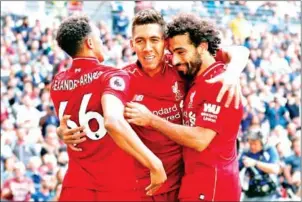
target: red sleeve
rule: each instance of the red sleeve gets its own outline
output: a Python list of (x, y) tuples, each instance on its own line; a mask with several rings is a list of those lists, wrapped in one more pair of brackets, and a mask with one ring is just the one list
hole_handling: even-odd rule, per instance
[[(222, 86), (222, 84), (218, 82), (219, 83), (211, 84), (203, 83), (202, 93), (202, 101), (198, 106), (196, 117), (196, 126), (198, 126), (216, 131), (219, 135), (222, 132), (223, 124), (226, 118), (231, 118), (230, 110), (234, 110), (233, 109), (224, 107), (225, 103), (225, 99), (223, 99), (220, 103), (216, 102), (216, 99), (219, 92)], [(224, 98), (226, 97), (225, 95)]]
[(223, 53), (222, 49), (218, 49), (220, 50), (217, 50), (215, 58), (216, 61), (219, 61), (224, 62), (223, 57)]
[(132, 93), (130, 89), (130, 78), (129, 74), (125, 71), (121, 70), (116, 70), (118, 71), (110, 72), (111, 73), (105, 75), (104, 80), (104, 87), (103, 94), (101, 95), (107, 94), (111, 94), (115, 96), (121, 100), (124, 104), (129, 101), (132, 97)]

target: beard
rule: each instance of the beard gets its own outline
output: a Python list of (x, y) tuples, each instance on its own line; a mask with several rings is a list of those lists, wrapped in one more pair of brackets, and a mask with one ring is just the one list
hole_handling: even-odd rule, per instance
[(182, 64), (186, 66), (187, 70), (187, 72), (186, 73), (182, 72), (179, 72), (180, 76), (186, 80), (190, 82), (194, 80), (194, 79), (198, 73), (200, 69), (202, 64), (201, 55), (196, 51), (193, 58), (195, 60)]

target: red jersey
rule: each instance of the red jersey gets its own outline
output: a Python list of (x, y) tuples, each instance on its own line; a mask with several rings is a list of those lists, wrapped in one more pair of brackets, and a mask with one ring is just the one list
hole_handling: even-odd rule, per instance
[(193, 127), (198, 126), (209, 129), (214, 130), (216, 135), (206, 149), (201, 152), (195, 150), (187, 147), (183, 147), (183, 156), (185, 164), (185, 171), (179, 196), (180, 201), (194, 201), (202, 199), (206, 201), (214, 201), (218, 200), (233, 201), (239, 201), (241, 189), (239, 182), (239, 173), (236, 146), (236, 139), (243, 113), (243, 108), (241, 104), (239, 109), (234, 109), (234, 103), (228, 108), (224, 107), (227, 96), (225, 96), (220, 103), (216, 102), (217, 96), (222, 86), (219, 82), (212, 84), (205, 83), (205, 81), (214, 77), (225, 71), (224, 64), (220, 62), (216, 62), (212, 65), (200, 75), (196, 77), (192, 83), (184, 103), (183, 121), (184, 125)]
[(68, 148), (69, 160), (68, 169), (64, 179), (63, 185), (66, 187), (77, 187), (91, 189), (100, 191), (129, 190), (134, 188), (135, 178), (133, 171), (134, 165), (134, 159), (115, 144), (113, 140), (106, 131), (104, 127), (104, 121), (101, 100), (102, 95), (107, 94), (111, 94), (120, 99), (123, 103), (128, 102), (130, 97), (129, 82), (130, 77), (127, 72), (100, 64), (96, 58), (75, 58), (70, 69), (56, 75), (52, 82), (51, 89), (51, 95), (56, 111), (60, 118), (64, 115), (71, 115), (71, 119), (67, 123), (70, 128), (78, 126), (85, 126), (85, 131), (87, 140), (78, 145), (83, 150), (80, 152), (75, 152)]
[[(145, 72), (142, 71), (139, 63), (131, 64), (123, 68), (128, 71), (131, 78), (131, 87), (135, 93), (133, 101), (143, 104), (153, 113), (169, 121), (180, 125), (182, 121), (181, 114), (181, 109), (180, 105), (185, 95), (185, 82), (179, 75), (176, 69), (171, 64), (171, 56), (166, 54), (163, 67), (159, 73), (152, 77), (148, 76)], [(175, 189), (179, 188), (181, 179), (183, 173), (182, 150), (182, 146), (181, 146), (153, 128), (147, 128), (134, 125), (132, 127), (143, 142), (154, 154), (160, 158), (163, 163), (167, 176), (167, 180), (161, 188), (155, 193), (158, 194), (165, 193)], [(137, 162), (137, 169), (136, 173), (138, 178), (139, 188), (145, 188), (150, 182), (149, 170)]]
[(198, 126), (214, 130), (217, 134), (207, 148), (202, 153), (189, 148), (184, 148), (184, 158), (186, 169), (185, 167), (186, 172), (191, 170), (191, 167), (197, 164), (203, 164), (207, 166), (218, 167), (226, 165), (235, 160), (237, 156), (236, 149), (236, 139), (243, 113), (243, 109), (241, 104), (239, 110), (233, 108), (231, 102), (231, 107), (227, 108), (223, 107), (227, 97), (225, 95), (220, 103), (216, 102), (216, 98), (221, 88), (222, 84), (218, 82), (213, 84), (207, 83), (204, 81), (212, 78), (225, 71), (224, 64), (220, 62), (217, 62), (212, 65), (194, 80), (186, 97), (184, 104), (183, 121), (184, 125), (193, 126), (191, 127)]
[(34, 185), (31, 179), (30, 179), (26, 177), (21, 180), (20, 181), (15, 178), (8, 179), (8, 180), (4, 182), (3, 189), (9, 189), (11, 192), (11, 196), (7, 198), (7, 200), (18, 201), (30, 201), (31, 197), (31, 192), (34, 191)]

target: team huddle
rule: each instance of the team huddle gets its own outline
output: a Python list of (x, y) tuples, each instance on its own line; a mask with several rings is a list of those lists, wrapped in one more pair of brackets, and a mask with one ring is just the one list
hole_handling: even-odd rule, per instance
[(240, 89), (237, 83), (241, 72), (247, 63), (249, 53), (246, 48), (239, 46), (220, 48), (221, 41), (219, 32), (214, 25), (193, 15), (183, 14), (176, 16), (168, 25), (156, 10), (148, 9), (137, 12), (132, 23), (132, 37), (130, 41), (131, 48), (137, 54), (137, 62), (126, 66), (122, 70), (100, 64), (104, 59), (99, 30), (86, 16), (72, 16), (63, 21), (58, 30), (56, 39), (59, 45), (73, 60), (72, 66), (54, 77), (51, 90), (51, 95), (57, 114), (61, 121), (57, 133), (68, 146), (69, 161), (67, 173), (64, 178), (60, 201), (111, 200), (124, 201), (239, 201), (241, 192), (239, 180), (239, 169), (237, 157), (236, 141), (243, 110), (240, 97)]

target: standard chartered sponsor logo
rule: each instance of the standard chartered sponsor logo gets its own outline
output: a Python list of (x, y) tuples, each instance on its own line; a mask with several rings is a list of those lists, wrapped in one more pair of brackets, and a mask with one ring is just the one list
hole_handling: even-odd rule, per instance
[(196, 123), (196, 115), (195, 113), (191, 111), (189, 112), (185, 111), (183, 114), (183, 125), (194, 127)]
[(152, 113), (165, 119), (169, 121), (174, 121), (172, 120), (180, 119), (181, 117), (181, 112), (179, 108), (178, 109), (176, 104), (175, 103), (172, 107), (168, 107), (164, 108), (163, 107), (158, 110), (156, 110), (152, 111)]

